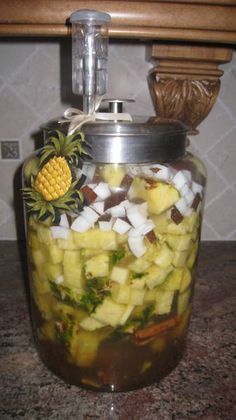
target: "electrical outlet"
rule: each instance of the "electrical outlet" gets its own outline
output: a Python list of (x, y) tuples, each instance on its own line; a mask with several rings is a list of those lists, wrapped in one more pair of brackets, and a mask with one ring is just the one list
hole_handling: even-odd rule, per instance
[(19, 142), (18, 140), (2, 140), (1, 143), (1, 158), (4, 159), (10, 159), (15, 160), (20, 159), (20, 155)]

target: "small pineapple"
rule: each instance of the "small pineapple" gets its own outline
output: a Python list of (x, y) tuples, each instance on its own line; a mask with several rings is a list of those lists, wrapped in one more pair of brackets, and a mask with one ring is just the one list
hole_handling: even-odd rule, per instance
[(23, 193), (29, 213), (30, 212), (36, 213), (39, 220), (51, 216), (54, 222), (56, 215), (63, 212), (77, 209), (82, 200), (82, 195), (78, 188), (79, 179), (73, 182), (72, 170), (71, 166), (79, 167), (81, 156), (88, 154), (84, 148), (85, 142), (84, 137), (82, 133), (77, 133), (73, 135), (65, 136), (57, 130), (57, 137), (51, 136), (48, 142), (41, 151), (39, 158), (39, 170), (36, 174), (30, 178), (30, 186), (23, 189)]
[(57, 157), (55, 156), (48, 161), (37, 175), (34, 184), (35, 190), (39, 192), (43, 197), (46, 201), (50, 201), (55, 200), (62, 196), (69, 190), (72, 180), (72, 176), (71, 171), (67, 162), (64, 157)]

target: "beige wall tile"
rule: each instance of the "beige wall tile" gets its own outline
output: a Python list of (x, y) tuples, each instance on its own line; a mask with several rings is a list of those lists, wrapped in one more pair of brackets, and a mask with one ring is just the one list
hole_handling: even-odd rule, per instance
[(16, 139), (23, 135), (29, 129), (33, 122), (36, 118), (36, 114), (32, 111), (28, 105), (23, 102), (10, 87), (6, 86), (0, 92), (0, 139)]
[(205, 209), (205, 215), (206, 219), (214, 229), (220, 236), (223, 239), (232, 232), (236, 229), (236, 192), (232, 189), (228, 189)]
[(59, 63), (56, 62), (48, 57), (43, 51), (39, 50), (27, 61), (27, 65), (20, 69), (12, 80), (12, 87), (34, 111), (42, 115), (51, 106), (60, 98), (60, 78)]
[(221, 89), (220, 96), (224, 104), (225, 104), (232, 114), (234, 117), (236, 114), (236, 63), (234, 60), (231, 64), (231, 68), (230, 68), (222, 79), (222, 85)]
[(213, 162), (216, 167), (217, 167), (219, 172), (225, 177), (229, 184), (232, 184), (236, 178), (236, 124), (232, 131), (226, 135), (208, 154), (209, 160)]
[(9, 79), (16, 71), (20, 66), (24, 64), (28, 57), (35, 51), (36, 47), (34, 42), (26, 41), (28, 42), (20, 42), (20, 39), (16, 42), (12, 40), (7, 40), (2, 38), (0, 41), (0, 73), (1, 77), (5, 80)]
[(233, 118), (224, 105), (219, 99), (208, 116), (202, 123), (198, 128), (199, 130), (199, 134), (195, 136), (195, 140), (199, 148), (201, 149), (202, 153), (205, 153), (217, 143), (225, 134), (236, 122), (236, 118)]

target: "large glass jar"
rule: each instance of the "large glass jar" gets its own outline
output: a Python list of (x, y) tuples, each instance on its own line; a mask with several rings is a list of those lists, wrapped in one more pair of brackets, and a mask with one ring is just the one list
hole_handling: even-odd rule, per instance
[[(100, 391), (124, 391), (144, 386), (159, 380), (174, 368), (182, 356), (191, 309), (194, 289), (194, 275), (199, 245), (206, 175), (203, 164), (195, 157), (186, 151), (186, 128), (178, 122), (153, 119), (144, 119), (126, 123), (115, 122), (87, 124), (82, 129), (91, 147), (91, 157), (82, 164), (79, 159), (71, 159), (71, 149), (60, 146), (63, 136), (49, 127), (46, 131), (46, 146), (27, 161), (24, 168), (25, 184), (29, 186), (27, 208), (27, 239), (32, 298), (32, 315), (37, 347), (46, 366), (67, 382)], [(59, 198), (52, 194), (66, 184), (67, 193), (61, 192)], [(36, 189), (37, 199), (31, 195), (30, 188)], [(65, 198), (77, 186), (77, 202), (75, 193)], [(70, 188), (66, 177), (69, 167), (70, 176)], [(54, 148), (54, 155), (48, 152)]]

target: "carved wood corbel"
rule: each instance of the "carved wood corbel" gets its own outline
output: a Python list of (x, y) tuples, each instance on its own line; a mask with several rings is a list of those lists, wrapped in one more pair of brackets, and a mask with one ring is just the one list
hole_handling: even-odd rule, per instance
[(223, 74), (222, 70), (218, 68), (218, 65), (231, 61), (232, 57), (232, 50), (229, 48), (210, 46), (188, 45), (182, 45), (154, 44), (152, 48), (152, 59), (160, 60), (158, 65), (150, 71), (149, 82), (150, 90), (156, 111), (158, 116), (165, 118), (172, 118), (180, 120), (189, 127), (189, 134), (198, 134), (197, 126), (207, 117), (215, 102), (219, 92), (220, 86), (220, 78)]

